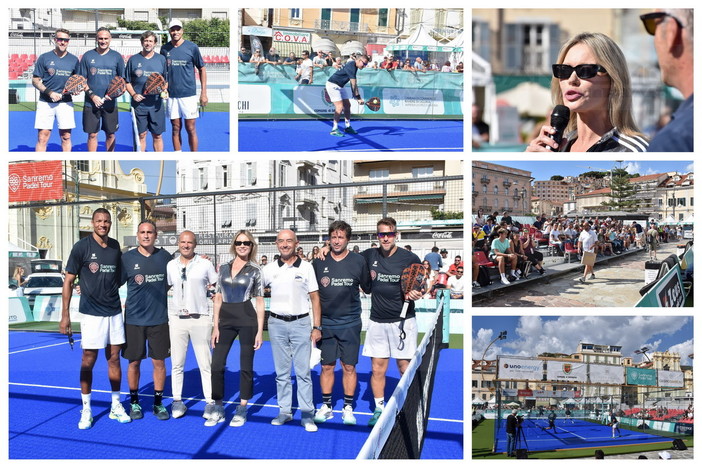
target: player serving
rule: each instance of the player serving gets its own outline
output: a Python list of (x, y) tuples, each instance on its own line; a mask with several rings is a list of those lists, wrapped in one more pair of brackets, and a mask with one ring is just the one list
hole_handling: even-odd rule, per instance
[(345, 136), (338, 128), (339, 121), (343, 111), (345, 119), (345, 127), (344, 132), (350, 134), (358, 134), (351, 126), (350, 119), (350, 101), (349, 90), (344, 86), (350, 82), (351, 94), (358, 101), (359, 105), (363, 105), (364, 101), (361, 96), (358, 89), (356, 76), (358, 69), (362, 69), (368, 64), (369, 58), (367, 55), (358, 55), (355, 60), (350, 61), (330, 77), (326, 83), (326, 91), (335, 107), (333, 127), (329, 135), (341, 137)]

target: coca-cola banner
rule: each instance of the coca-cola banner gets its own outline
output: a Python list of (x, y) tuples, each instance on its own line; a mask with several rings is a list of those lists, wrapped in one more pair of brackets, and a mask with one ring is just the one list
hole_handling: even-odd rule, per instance
[(62, 161), (43, 161), (39, 162), (10, 164), (8, 174), (9, 202), (44, 201), (55, 200), (63, 198)]

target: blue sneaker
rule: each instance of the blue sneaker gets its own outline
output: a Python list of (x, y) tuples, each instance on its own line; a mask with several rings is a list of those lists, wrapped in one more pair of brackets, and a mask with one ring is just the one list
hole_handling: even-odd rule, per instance
[(331, 131), (330, 134), (332, 136), (341, 137), (345, 136), (338, 128), (336, 129)]
[(131, 406), (129, 416), (130, 416), (132, 420), (136, 420), (141, 419), (143, 418), (143, 414), (141, 406), (137, 403), (132, 403)]
[(383, 409), (382, 407), (376, 407), (371, 418), (368, 423), (368, 426), (374, 426), (378, 420), (382, 413)]

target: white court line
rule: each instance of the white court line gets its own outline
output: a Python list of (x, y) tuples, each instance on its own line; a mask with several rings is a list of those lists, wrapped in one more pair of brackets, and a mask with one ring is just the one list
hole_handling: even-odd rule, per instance
[[(20, 353), (37, 350), (48, 348), (52, 347), (59, 346), (69, 345), (68, 341), (64, 342), (63, 342), (55, 344), (43, 346), (32, 348), (10, 352), (9, 351), (9, 355)], [(82, 340), (80, 339), (76, 339), (74, 343), (78, 343)]]
[[(49, 385), (8, 382), (8, 385), (13, 386), (51, 389), (64, 390), (69, 390), (79, 392), (81, 388), (75, 387), (68, 387)], [(279, 409), (279, 404), (260, 404), (249, 402), (249, 406), (255, 406)], [(429, 420), (435, 421), (459, 423), (463, 424), (463, 420), (459, 420), (440, 418), (429, 418)], [(101, 390), (93, 388), (91, 391), (94, 393), (100, 393), (111, 394), (111, 391), (107, 390)], [(204, 402), (207, 400), (196, 398), (183, 398), (184, 401), (195, 401)], [(362, 412), (354, 411), (355, 414), (371, 416), (374, 413), (366, 412)], [(239, 403), (238, 401), (224, 401), (223, 404), (232, 404)], [(140, 393), (139, 396), (151, 397), (154, 395)], [(120, 392), (121, 395), (129, 395), (129, 392)], [(172, 395), (164, 395), (164, 398), (172, 398)], [(334, 412), (341, 414), (342, 410), (334, 410)], [(293, 409), (298, 409), (300, 408), (293, 407)]]

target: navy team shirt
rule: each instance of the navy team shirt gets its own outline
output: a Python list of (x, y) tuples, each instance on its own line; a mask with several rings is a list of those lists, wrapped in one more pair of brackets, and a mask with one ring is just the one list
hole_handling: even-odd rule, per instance
[(96, 316), (113, 316), (121, 313), (121, 304), (119, 295), (120, 277), (120, 266), (121, 252), (119, 242), (109, 237), (105, 248), (99, 245), (91, 234), (77, 242), (73, 247), (66, 265), (66, 272), (77, 275), (80, 281), (81, 300), (79, 306), (79, 313)]
[[(80, 62), (79, 74), (83, 75), (87, 80), (89, 88), (99, 97), (103, 98), (106, 94), (111, 80), (116, 76), (120, 76), (124, 77), (125, 67), (123, 57), (117, 52), (110, 48), (103, 56), (94, 49), (85, 52)], [(113, 100), (109, 100), (104, 103), (103, 107), (106, 109), (112, 109), (117, 103)], [(91, 99), (86, 97), (85, 102), (87, 107), (92, 107), (93, 103)]]
[(327, 80), (343, 88), (351, 79), (356, 79), (358, 69), (356, 65), (355, 61), (350, 61), (343, 66)]
[[(376, 322), (387, 323), (400, 321), (400, 316), (404, 301), (404, 295), (401, 288), (400, 279), (404, 269), (414, 263), (422, 263), (417, 255), (399, 247), (391, 257), (384, 257), (380, 252), (380, 248), (372, 248), (365, 250), (362, 254), (366, 260), (371, 276), (371, 286), (372, 290), (370, 319)], [(409, 301), (409, 306), (407, 311), (406, 318), (415, 317), (414, 301)]]
[(360, 254), (349, 252), (345, 258), (339, 261), (334, 260), (329, 252), (324, 260), (315, 259), (312, 263), (318, 283), (322, 314), (322, 323), (323, 328), (336, 329), (361, 325), (361, 305), (359, 287), (366, 292), (370, 292), (370, 275), (366, 261)]
[[(62, 93), (65, 86), (66, 82), (71, 75), (78, 73), (79, 69), (79, 61), (76, 56), (68, 52), (60, 59), (53, 50), (39, 56), (35, 65), (33, 76), (41, 78), (43, 84), (47, 87), (47, 91)], [(39, 100), (46, 102), (53, 102), (44, 93), (40, 93)], [(72, 102), (72, 96), (69, 94), (63, 96), (62, 102)]]
[(205, 64), (201, 54), (197, 45), (190, 41), (185, 40), (180, 46), (176, 47), (170, 42), (162, 46), (160, 50), (161, 55), (166, 56), (168, 74), (166, 78), (168, 82), (168, 91), (170, 97), (179, 98), (188, 97), (196, 95), (196, 81), (194, 73), (194, 67), (203, 68)]
[(132, 325), (145, 326), (154, 326), (168, 322), (168, 313), (167, 292), (169, 287), (166, 273), (168, 264), (172, 259), (171, 254), (157, 247), (150, 256), (145, 256), (136, 248), (125, 253), (122, 257), (121, 283), (127, 282), (127, 297), (125, 305), (125, 323)]
[[(153, 73), (158, 73), (162, 75), (166, 78), (166, 60), (165, 56), (155, 53), (150, 58), (144, 57), (140, 52), (130, 57), (127, 63), (125, 75), (125, 81), (132, 84), (134, 91), (138, 94), (142, 94), (144, 87), (149, 76)], [(131, 103), (132, 107), (147, 106), (154, 106), (157, 101), (161, 99), (157, 93), (156, 95), (146, 95), (142, 101), (138, 102), (133, 99)]]

